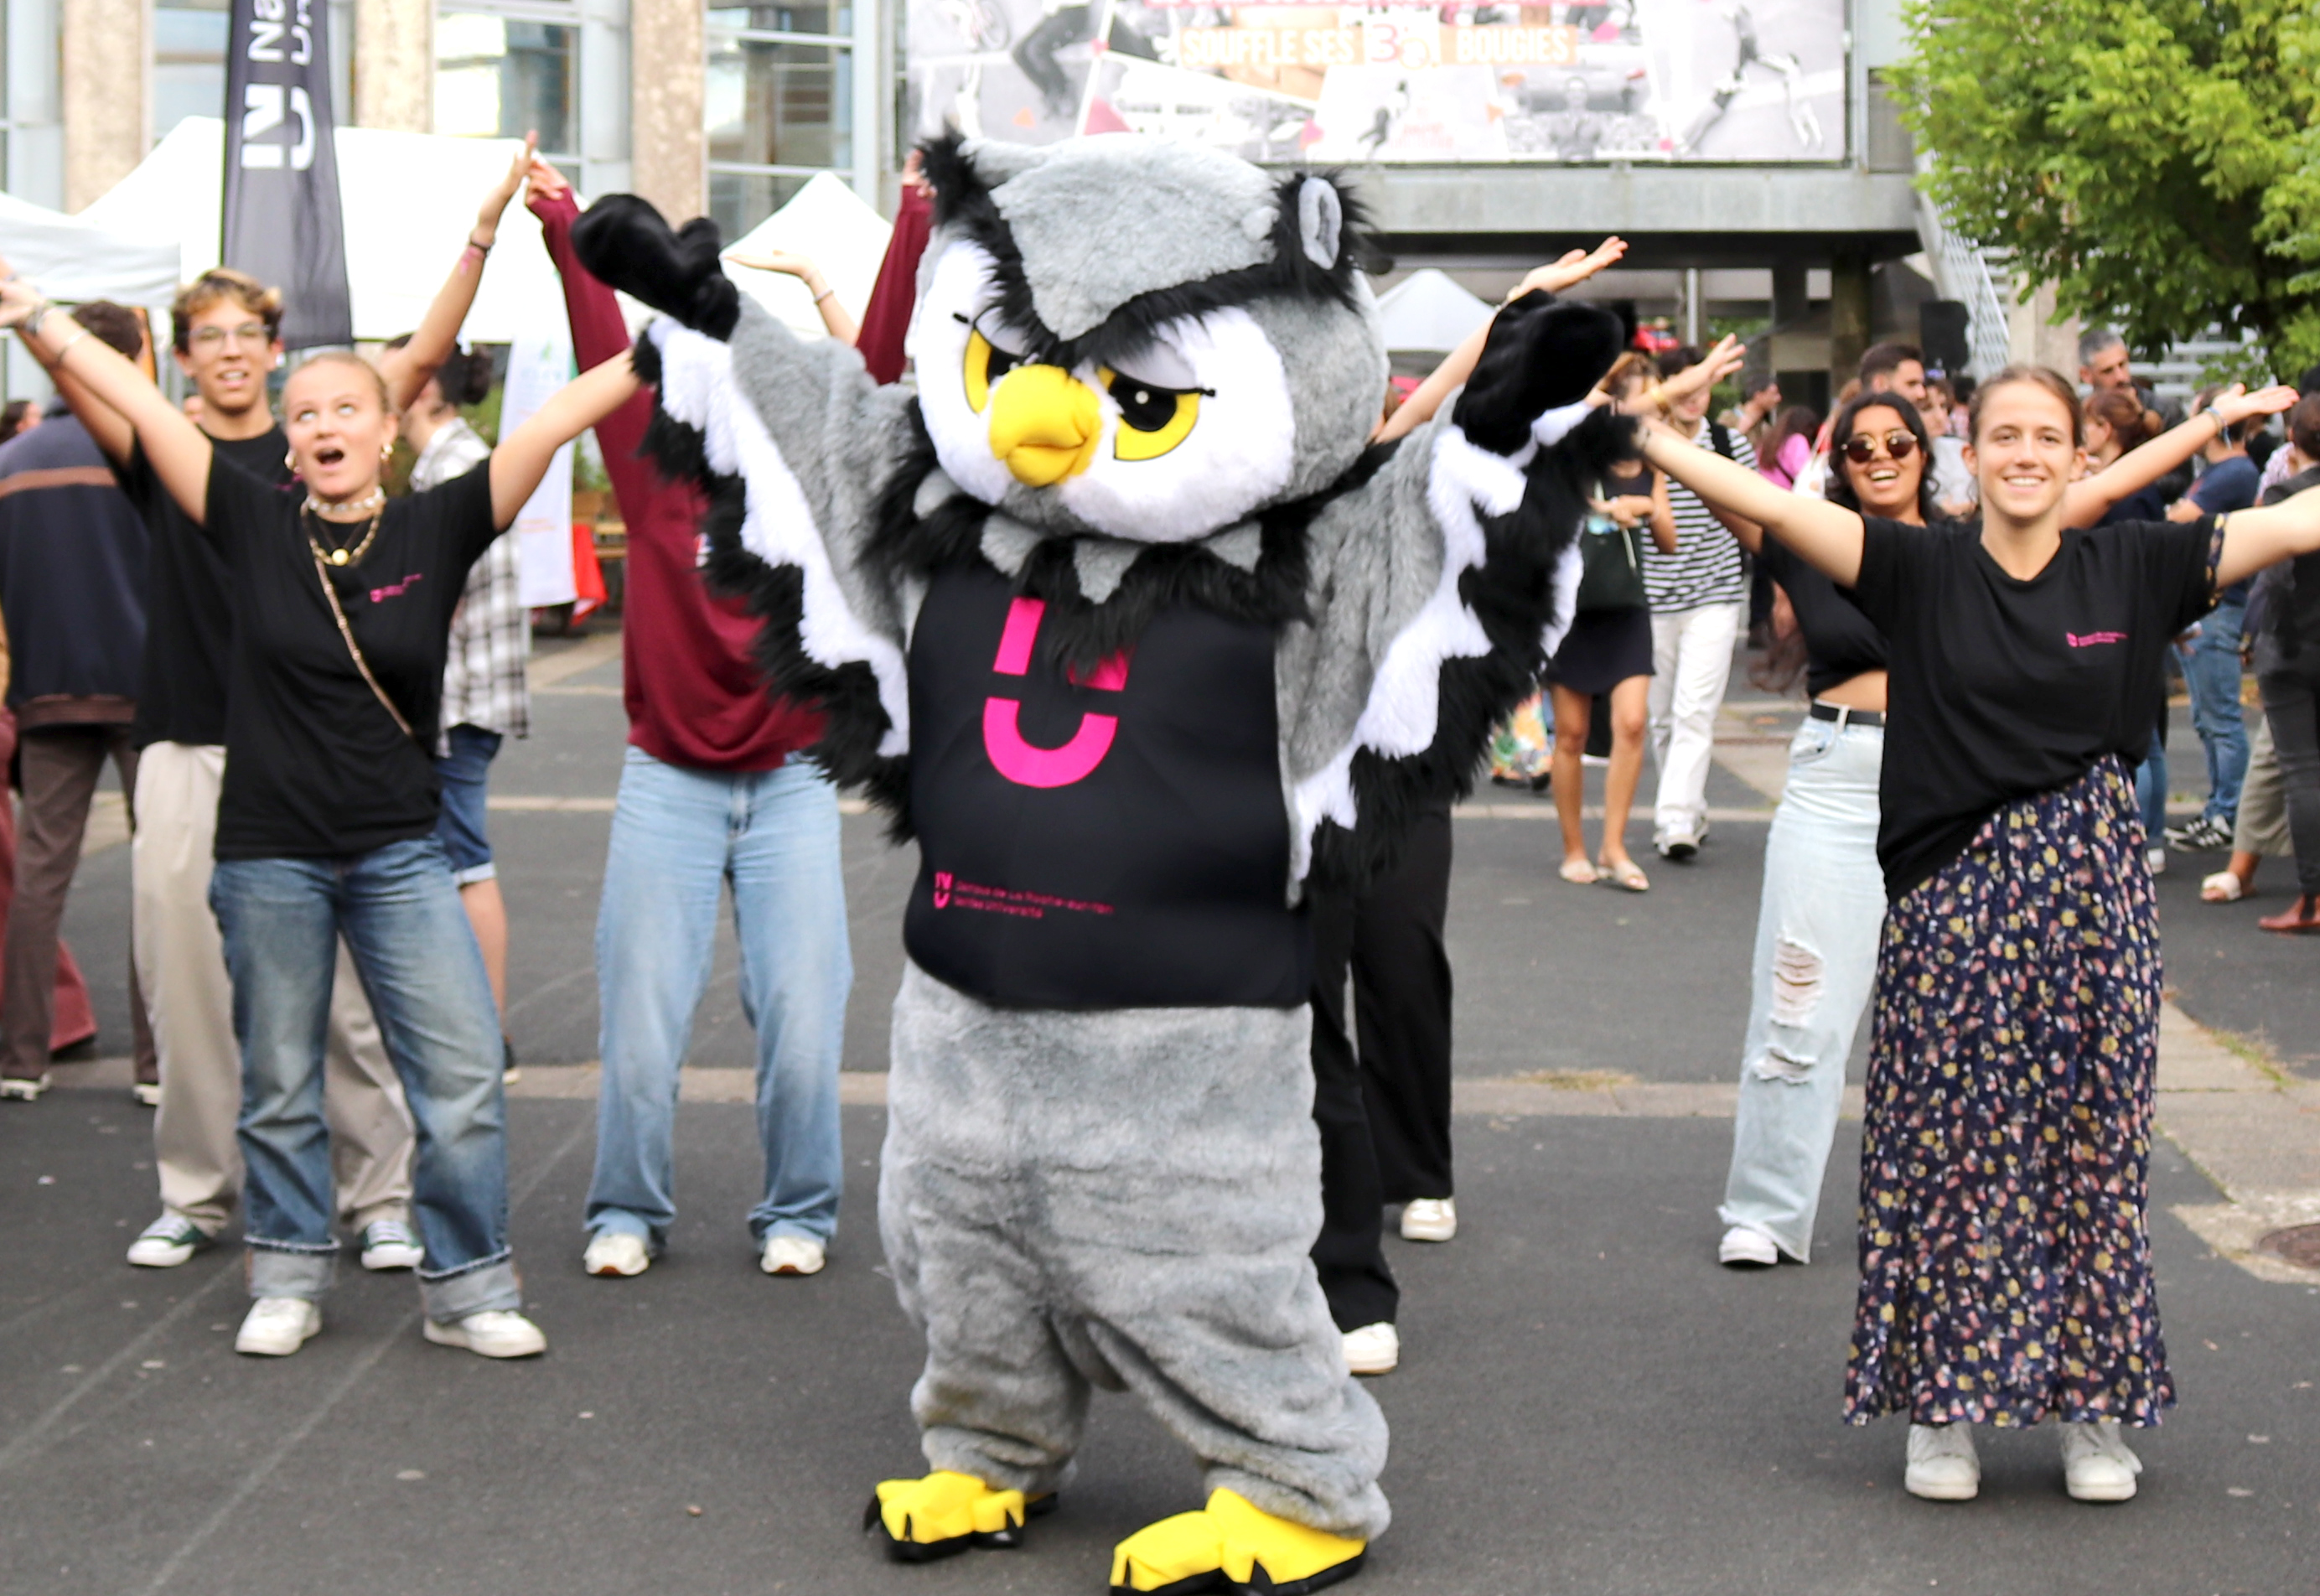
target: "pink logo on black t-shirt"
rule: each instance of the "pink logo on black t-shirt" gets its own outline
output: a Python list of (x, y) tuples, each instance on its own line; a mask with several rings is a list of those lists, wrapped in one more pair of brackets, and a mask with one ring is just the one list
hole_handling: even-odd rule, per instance
[(423, 579), (423, 574), (412, 572), (395, 583), (374, 588), (369, 591), (369, 601), (375, 604), (381, 603), (386, 599), (401, 596)]
[(2066, 631), (2066, 639), (2070, 648), (2080, 648), (2121, 643), (2127, 640), (2129, 634), (2124, 631), (2098, 631), (2086, 634), (2079, 634)]

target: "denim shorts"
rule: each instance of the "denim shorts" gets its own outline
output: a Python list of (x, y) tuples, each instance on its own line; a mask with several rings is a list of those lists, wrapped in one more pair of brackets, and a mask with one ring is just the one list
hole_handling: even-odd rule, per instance
[(461, 723), (449, 730), (449, 754), (436, 760), (441, 800), (437, 834), (448, 857), (456, 884), (464, 885), (494, 879), (496, 873), (486, 830), (486, 793), (489, 767), (503, 741), (500, 734)]

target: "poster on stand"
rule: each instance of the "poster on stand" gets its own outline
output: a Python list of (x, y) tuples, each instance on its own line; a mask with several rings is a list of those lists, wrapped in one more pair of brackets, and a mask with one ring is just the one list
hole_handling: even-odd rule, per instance
[[(518, 513), (512, 530), (519, 540), (521, 601), (530, 608), (570, 603), (576, 597), (573, 540), (573, 444), (568, 442), (557, 452), (540, 485)], [(574, 376), (574, 361), (568, 335), (559, 317), (511, 344), (499, 426), (503, 438), (547, 403)]]
[(1186, 140), (1260, 161), (1309, 160), (1352, 167), (1382, 163), (1826, 163), (1846, 159), (1844, 0), (1610, 0), (1604, 4), (1411, 6), (1300, 3), (1237, 6), (1121, 0), (1061, 5), (1047, 0), (909, 0), (909, 128), (914, 139), (954, 129), (968, 135), (1039, 144), (1082, 133), (1130, 131)]

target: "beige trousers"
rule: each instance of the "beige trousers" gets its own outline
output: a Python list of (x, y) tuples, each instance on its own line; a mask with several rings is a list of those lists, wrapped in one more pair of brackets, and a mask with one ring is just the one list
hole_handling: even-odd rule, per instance
[[(149, 1006), (159, 1066), (161, 1098), (154, 1127), (162, 1205), (213, 1235), (225, 1226), (239, 1201), (244, 1170), (236, 1138), (242, 1072), (232, 1020), (232, 994), (219, 930), (208, 902), (224, 748), (162, 741), (143, 749), (137, 770), (132, 861), (135, 964)], [(349, 954), (341, 941), (325, 1058), (324, 1111), (331, 1136), (340, 1217), (356, 1228), (381, 1220), (408, 1220), (412, 1122)]]

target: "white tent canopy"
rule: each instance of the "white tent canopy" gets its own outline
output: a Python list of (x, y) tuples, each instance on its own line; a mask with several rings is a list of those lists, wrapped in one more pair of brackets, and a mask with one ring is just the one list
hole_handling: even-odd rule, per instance
[[(810, 257), (829, 285), (837, 301), (859, 322), (873, 291), (891, 237), (891, 224), (834, 174), (821, 173), (812, 177), (789, 202), (728, 249), (748, 256), (780, 249)], [(811, 294), (796, 277), (736, 267), (728, 261), (727, 274), (776, 317), (802, 335), (820, 337), (826, 332)]]
[[(484, 196), (504, 174), (519, 143), (341, 127), (336, 136), (355, 335), (359, 340), (381, 340), (412, 330), (458, 259)], [(220, 263), (223, 123), (213, 118), (186, 118), (132, 172), (76, 219), (128, 236), (176, 245), (175, 274), (185, 281)], [(505, 213), (475, 304), (461, 335), (467, 341), (512, 342), (544, 313), (562, 318), (561, 286), (535, 221), (518, 200)]]
[(0, 248), (13, 269), (37, 283), (53, 297), (76, 304), (102, 298), (123, 304), (166, 309), (178, 283), (178, 254), (174, 245), (140, 231), (115, 231), (85, 216), (68, 216), (0, 193)]
[(1378, 295), (1377, 304), (1386, 347), (1390, 352), (1445, 352), (1455, 349), (1491, 317), (1493, 308), (1438, 269), (1427, 267), (1415, 271), (1393, 287)]

